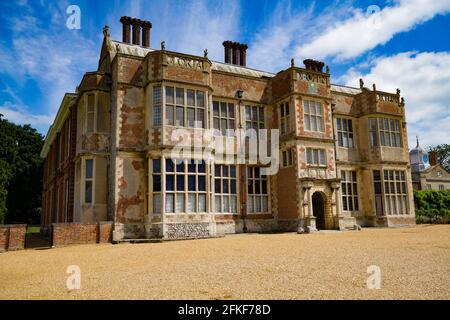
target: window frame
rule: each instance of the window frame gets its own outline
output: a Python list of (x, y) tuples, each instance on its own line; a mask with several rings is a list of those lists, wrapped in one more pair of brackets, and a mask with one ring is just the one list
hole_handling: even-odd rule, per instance
[(359, 200), (358, 179), (356, 170), (341, 170), (341, 192), (342, 210), (348, 212), (359, 212), (360, 210)]
[[(208, 90), (196, 88), (189, 86), (185, 86), (173, 83), (163, 84), (162, 99), (162, 117), (163, 115), (162, 124), (166, 126), (194, 129), (205, 129), (207, 125), (208, 105)], [(182, 108), (183, 112), (183, 124), (177, 124), (178, 118), (178, 111)], [(194, 110), (194, 121), (193, 126), (190, 125), (188, 116), (190, 110)], [(189, 106), (188, 91), (194, 91), (193, 100), (194, 104)], [(197, 126), (201, 112), (203, 112), (202, 126)], [(169, 96), (167, 92), (169, 88), (174, 90), (170, 100), (168, 98)], [(171, 121), (170, 123), (168, 113), (169, 108), (172, 108), (172, 114)], [(177, 94), (180, 90), (184, 91), (182, 97)], [(203, 106), (199, 105), (202, 100)], [(201, 100), (199, 94), (203, 95)]]
[[(235, 131), (237, 127), (237, 104), (233, 101), (221, 99), (213, 99), (212, 107), (211, 111), (212, 117), (212, 124), (211, 128), (214, 129), (214, 134), (221, 136), (234, 136)], [(222, 114), (222, 106), (225, 105), (226, 114), (224, 117)], [(216, 116), (215, 110), (216, 104), (218, 112)], [(224, 120), (226, 124), (224, 129), (222, 125)], [(232, 110), (234, 115), (230, 116), (230, 110)], [(218, 128), (216, 128), (216, 119), (218, 122)], [(234, 124), (231, 128), (230, 124), (232, 121)], [(228, 131), (232, 129), (232, 132)], [(232, 108), (230, 109), (230, 105)]]
[[(214, 182), (212, 185), (212, 192), (214, 200), (214, 214), (232, 214), (234, 215), (239, 213), (239, 169), (237, 165), (231, 164), (214, 164)], [(224, 183), (225, 181), (229, 192), (224, 192)], [(217, 192), (216, 187), (216, 182), (219, 182), (219, 186), (220, 192)], [(228, 203), (228, 210), (225, 210), (226, 208), (224, 199), (227, 199)], [(232, 185), (234, 179), (234, 186), (236, 192), (232, 193)], [(235, 200), (235, 211), (232, 210), (233, 206), (232, 204)], [(232, 166), (234, 169), (234, 176), (232, 176), (231, 171)], [(217, 175), (217, 170), (219, 167), (220, 175)], [(223, 172), (225, 172), (224, 167), (227, 169), (227, 175)], [(217, 210), (218, 205), (221, 207)], [(220, 202), (219, 204), (218, 199)]]
[[(310, 167), (321, 167), (323, 168), (327, 167), (327, 154), (326, 149), (322, 148), (307, 147), (305, 151), (305, 163)], [(317, 163), (315, 160), (315, 151), (317, 151)], [(323, 164), (321, 160), (321, 159), (323, 159)]]
[[(392, 117), (369, 117), (369, 141), (371, 147), (380, 147), (403, 148), (402, 133), (402, 125), (400, 122), (400, 120)], [(386, 142), (389, 141), (389, 143)]]
[[(261, 174), (261, 167), (255, 166), (246, 166), (246, 179), (247, 197), (246, 201), (247, 211), (248, 214), (268, 214), (271, 212), (270, 195), (270, 183), (269, 176)], [(266, 187), (266, 193), (263, 192), (263, 181), (265, 181)], [(258, 182), (260, 192), (259, 193), (255, 190)], [(254, 207), (259, 201), (259, 211)], [(252, 188), (252, 192), (249, 192), (250, 181)], [(264, 205), (267, 204), (267, 209), (268, 210), (264, 211)], [(249, 206), (251, 201), (251, 207)], [(258, 171), (258, 175), (256, 174)]]
[[(82, 180), (83, 182), (81, 186), (82, 186), (82, 201), (83, 205), (93, 205), (95, 202), (95, 159), (91, 157), (87, 158), (83, 158), (82, 172)], [(87, 182), (91, 182), (91, 201), (89, 202), (86, 201)], [(87, 163), (88, 161), (92, 161), (92, 175), (89, 179), (87, 176)]]
[(281, 151), (282, 155), (281, 160), (282, 158), (282, 160), (281, 164), (283, 168), (292, 167), (293, 165), (293, 153), (291, 148), (284, 150)]
[[(302, 99), (303, 111), (304, 126), (304, 130), (310, 132), (316, 132), (323, 133), (325, 132), (324, 113), (324, 104), (320, 101), (313, 99)], [(314, 113), (311, 112), (311, 103), (314, 103)], [(317, 114), (317, 107), (320, 106), (320, 114)], [(315, 129), (313, 129), (312, 124), (313, 122), (315, 126)], [(308, 108), (305, 107), (308, 103)]]
[(283, 135), (289, 134), (291, 130), (290, 115), (290, 103), (289, 101), (285, 101), (280, 104), (279, 119), (280, 119), (279, 123), (280, 129), (280, 136)]
[(353, 119), (341, 117), (336, 117), (336, 125), (337, 139), (337, 143), (338, 147), (343, 148), (351, 149), (355, 148), (355, 137), (353, 127)]

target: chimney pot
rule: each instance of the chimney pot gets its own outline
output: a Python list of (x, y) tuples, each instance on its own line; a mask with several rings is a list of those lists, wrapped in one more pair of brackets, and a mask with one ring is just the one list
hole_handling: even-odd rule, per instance
[(131, 21), (132, 27), (132, 32), (133, 36), (132, 39), (132, 43), (135, 45), (140, 45), (140, 36), (141, 24), (141, 20), (133, 18)]
[(150, 21), (142, 21), (142, 25), (141, 23), (142, 29), (142, 46), (145, 47), (150, 47), (150, 30), (152, 27), (152, 25)]
[(242, 44), (237, 42), (228, 41), (224, 41), (223, 43), (225, 56), (225, 63), (228, 63), (237, 65), (246, 66), (246, 51), (248, 47), (246, 44)]

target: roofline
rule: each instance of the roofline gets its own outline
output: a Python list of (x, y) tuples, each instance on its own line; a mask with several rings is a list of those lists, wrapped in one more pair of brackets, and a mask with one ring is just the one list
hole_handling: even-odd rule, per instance
[(72, 101), (77, 98), (77, 94), (73, 93), (66, 93), (63, 98), (60, 106), (56, 116), (53, 123), (49, 128), (47, 133), (45, 137), (44, 144), (40, 154), (41, 158), (46, 158), (52, 144), (55, 138), (57, 133), (59, 133), (61, 129), (64, 122), (69, 114), (69, 106)]

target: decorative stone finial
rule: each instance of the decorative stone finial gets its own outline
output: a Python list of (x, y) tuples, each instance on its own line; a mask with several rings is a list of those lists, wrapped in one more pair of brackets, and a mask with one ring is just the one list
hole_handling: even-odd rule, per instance
[(110, 37), (109, 26), (105, 25), (103, 29), (103, 34), (105, 38), (109, 38)]
[(398, 87), (396, 91), (397, 96), (400, 96), (401, 91), (400, 90)]
[(291, 58), (291, 67), (295, 67), (295, 59), (293, 58)]
[(205, 49), (204, 52), (204, 58), (208, 58), (208, 49)]
[(403, 96), (401, 99), (401, 106), (404, 106), (405, 104), (405, 99)]
[(373, 91), (376, 91), (376, 84), (374, 82), (373, 87)]
[(361, 77), (359, 81), (360, 87), (360, 89), (363, 89), (364, 85), (364, 82), (362, 78)]
[(326, 73), (329, 74), (330, 74), (330, 69), (328, 65), (326, 67)]
[(165, 49), (165, 41), (162, 41), (161, 44), (161, 50), (164, 51)]
[(419, 146), (419, 139), (417, 135), (416, 138), (417, 143), (416, 148), (420, 147)]

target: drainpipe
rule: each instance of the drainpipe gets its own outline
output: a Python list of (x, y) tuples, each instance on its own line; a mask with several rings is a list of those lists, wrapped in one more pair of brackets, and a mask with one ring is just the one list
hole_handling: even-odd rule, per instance
[[(238, 120), (239, 120), (238, 126), (240, 130), (241, 129), (243, 128), (242, 121), (242, 100), (244, 92), (243, 90), (238, 90), (236, 94), (237, 98), (238, 98), (239, 116)], [(246, 200), (241, 204), (241, 215), (243, 222), (243, 232), (247, 234), (246, 215), (247, 214), (246, 209), (247, 205)], [(245, 175), (245, 170), (240, 170), (240, 189), (242, 197), (244, 197), (246, 192), (246, 186), (244, 177)], [(245, 169), (245, 165), (241, 165), (239, 169)], [(244, 141), (241, 140), (241, 146), (243, 141), (244, 145), (244, 151), (245, 149), (245, 138)], [(240, 131), (241, 133), (242, 135), (242, 131)]]

